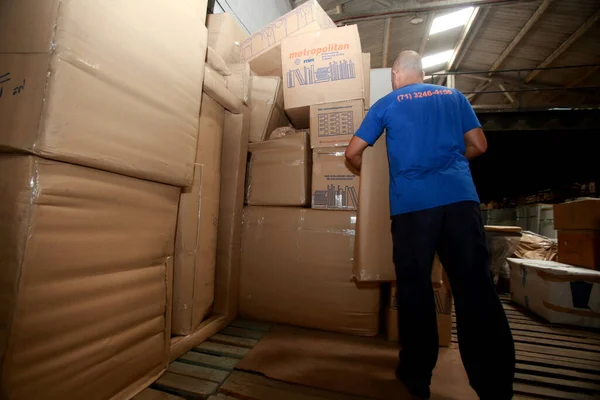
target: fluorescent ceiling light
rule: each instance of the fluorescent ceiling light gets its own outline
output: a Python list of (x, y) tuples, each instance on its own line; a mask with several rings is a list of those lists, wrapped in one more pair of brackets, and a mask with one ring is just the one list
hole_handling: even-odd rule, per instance
[(468, 7), (452, 13), (442, 16), (435, 18), (433, 22), (430, 30), (429, 35), (432, 35), (438, 33), (461, 26), (466, 24), (470, 18), (474, 10), (474, 7)]
[(442, 64), (447, 63), (453, 55), (454, 51), (453, 49), (433, 54), (422, 58), (422, 65), (423, 69), (424, 69)]

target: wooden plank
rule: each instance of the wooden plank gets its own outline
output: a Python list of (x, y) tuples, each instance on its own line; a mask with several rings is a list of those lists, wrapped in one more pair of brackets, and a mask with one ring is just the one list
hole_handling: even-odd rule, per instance
[(247, 373), (238, 371), (234, 371), (221, 387), (220, 392), (236, 398), (247, 400), (333, 400), (367, 400), (367, 399), (298, 385), (270, 379), (260, 375)]
[(577, 379), (581, 379), (591, 381), (595, 381), (600, 382), (600, 375), (588, 373), (581, 372), (563, 368), (558, 368), (561, 366), (557, 365), (552, 367), (528, 364), (518, 360), (515, 368), (519, 371), (533, 371), (538, 373), (545, 374), (555, 375), (558, 377), (568, 377)]
[(525, 330), (516, 329), (512, 329), (513, 336), (517, 336), (524, 337), (546, 339), (556, 340), (568, 342), (575, 344), (585, 344), (594, 346), (598, 349), (595, 351), (600, 351), (600, 340), (576, 337), (567, 336), (558, 334), (550, 334), (539, 332), (532, 332)]
[(205, 342), (191, 350), (209, 354), (223, 356), (241, 359), (250, 351), (249, 349), (232, 346), (224, 344), (209, 342)]
[(259, 340), (264, 336), (265, 332), (261, 331), (254, 330), (229, 326), (221, 331), (221, 333), (226, 335), (239, 337), (252, 339)]
[(242, 319), (239, 319), (231, 322), (230, 326), (247, 329), (260, 331), (267, 332), (272, 328), (272, 324), (263, 322), (246, 320)]
[(164, 392), (156, 390), (150, 388), (146, 388), (131, 400), (183, 400), (183, 398)]
[(218, 343), (230, 345), (238, 347), (253, 348), (258, 342), (258, 340), (246, 338), (242, 338), (234, 336), (230, 336), (222, 334), (215, 334), (207, 341)]
[(529, 374), (520, 373), (516, 373), (515, 376), (516, 380), (540, 383), (542, 383), (546, 386), (550, 385), (553, 386), (558, 386), (567, 388), (574, 389), (579, 392), (584, 391), (580, 389), (585, 389), (585, 391), (592, 391), (600, 392), (600, 384), (589, 382), (551, 377)]
[(214, 382), (205, 381), (187, 376), (175, 374), (170, 372), (166, 372), (154, 383), (154, 387), (167, 390), (176, 393), (185, 397), (198, 398), (205, 398), (214, 393), (218, 390), (219, 385)]
[(521, 343), (515, 343), (515, 348), (519, 350), (529, 351), (537, 353), (541, 353), (551, 355), (557, 355), (579, 360), (588, 360), (598, 365), (598, 368), (600, 368), (600, 362), (596, 362), (599, 358), (598, 354), (585, 351), (574, 350), (568, 349), (556, 348), (548, 346), (531, 344)]
[(517, 382), (513, 385), (515, 392), (520, 393), (531, 395), (531, 394), (541, 396), (558, 399), (585, 400), (590, 400), (597, 399), (596, 397), (587, 395), (585, 394), (563, 391), (552, 388), (531, 385)]
[(219, 370), (213, 369), (197, 365), (186, 363), (179, 362), (175, 361), (169, 365), (167, 371), (173, 373), (192, 377), (213, 382), (220, 383), (224, 382), (228, 376), (230, 372)]
[[(533, 323), (535, 324), (513, 323), (509, 321), (510, 326), (512, 330), (518, 329), (522, 330), (526, 330), (532, 332), (539, 332), (550, 333), (567, 336), (599, 340), (600, 338), (600, 334), (593, 331), (588, 331), (565, 328), (561, 328), (553, 326), (548, 323), (544, 324)], [(453, 322), (453, 328), (456, 328), (456, 322)]]
[(209, 397), (208, 400), (240, 400), (233, 397), (231, 397), (221, 393), (219, 393), (215, 395)]
[(550, 366), (573, 369), (573, 370), (586, 371), (596, 373), (599, 371), (598, 365), (589, 362), (585, 360), (580, 360), (564, 357), (535, 353), (525, 352), (518, 350), (516, 352), (516, 358), (517, 362), (533, 362)]
[(597, 345), (593, 345), (581, 343), (574, 343), (564, 340), (544, 339), (546, 338), (524, 336), (520, 335), (513, 331), (513, 337), (516, 342), (546, 345), (553, 347), (568, 348), (573, 349), (586, 350), (597, 353), (595, 359), (600, 359), (600, 347)]
[(179, 357), (178, 361), (186, 362), (193, 364), (226, 371), (232, 371), (237, 363), (239, 362), (239, 359), (208, 354), (192, 351), (191, 351)]
[(195, 332), (186, 336), (177, 336), (171, 338), (171, 345), (169, 357), (169, 361), (173, 361), (200, 344), (219, 331), (227, 326), (230, 320), (228, 316), (217, 315), (208, 318), (207, 320), (202, 322)]

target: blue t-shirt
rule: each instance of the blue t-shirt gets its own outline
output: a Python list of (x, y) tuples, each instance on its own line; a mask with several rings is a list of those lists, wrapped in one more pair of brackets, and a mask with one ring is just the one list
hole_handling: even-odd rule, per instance
[(473, 129), (481, 126), (469, 102), (463, 94), (454, 89), (435, 85), (418, 83), (406, 86), (392, 92), (372, 106), (356, 134), (372, 146), (385, 130), (390, 174), (390, 188), (389, 192), (391, 214), (395, 215), (437, 207), (462, 201), (479, 201), (470, 170), (468, 161), (464, 156), (465, 149), (464, 134)]

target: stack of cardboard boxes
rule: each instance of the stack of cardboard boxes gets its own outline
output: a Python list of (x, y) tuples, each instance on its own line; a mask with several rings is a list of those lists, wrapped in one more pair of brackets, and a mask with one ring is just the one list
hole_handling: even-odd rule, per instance
[(129, 398), (156, 379), (166, 367), (170, 346), (171, 318), (171, 283), (175, 233), (180, 189), (193, 183), (198, 126), (207, 35), (204, 20), (207, 2), (150, 0), (145, 2), (101, 1), (50, 1), (21, 0), (3, 8), (0, 18), (0, 137), (0, 357), (1, 367), (0, 396), (4, 399), (71, 398), (86, 399)]

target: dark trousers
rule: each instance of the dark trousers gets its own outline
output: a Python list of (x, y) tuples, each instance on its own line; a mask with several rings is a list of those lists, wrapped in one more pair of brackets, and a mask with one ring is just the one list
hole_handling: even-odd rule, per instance
[(392, 225), (394, 260), (396, 270), (400, 344), (400, 368), (415, 385), (429, 387), (438, 355), (438, 338), (434, 297), (431, 279), (432, 265), (436, 250), (449, 279), (455, 303), (460, 354), (472, 386), (481, 399), (511, 399), (515, 365), (514, 343), (507, 319), (490, 277), (490, 260), (478, 202), (466, 201), (435, 208), (393, 216)]

